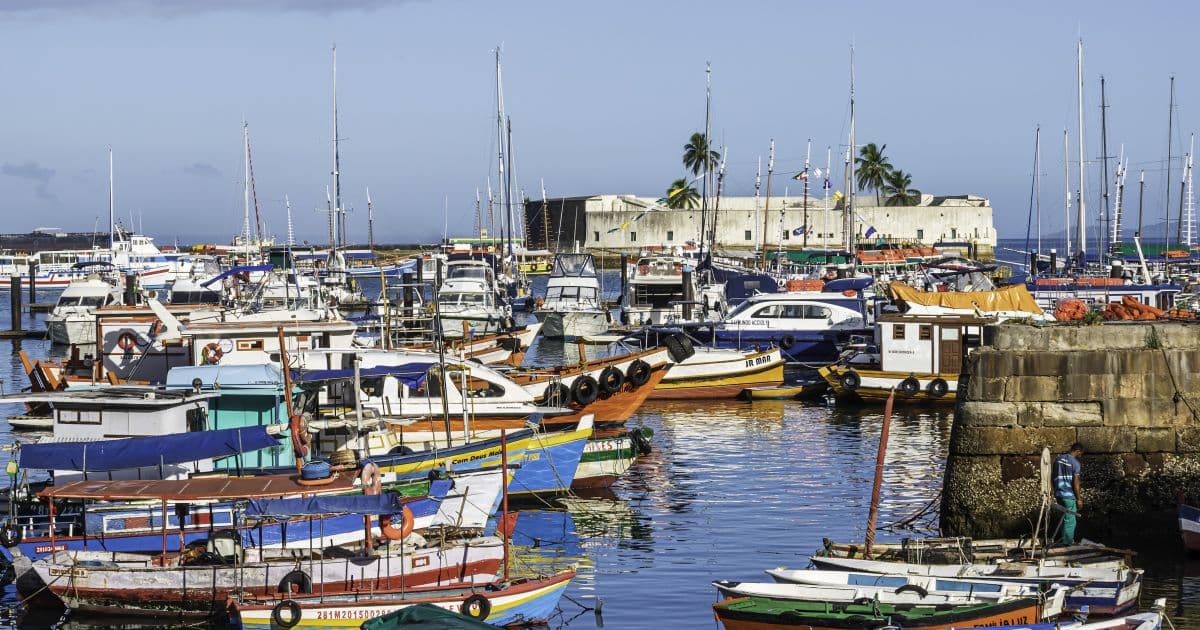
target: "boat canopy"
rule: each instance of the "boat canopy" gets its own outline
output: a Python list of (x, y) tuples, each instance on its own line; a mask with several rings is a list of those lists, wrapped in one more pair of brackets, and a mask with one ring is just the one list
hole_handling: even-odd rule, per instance
[(594, 259), (591, 254), (579, 253), (563, 253), (555, 256), (551, 277), (597, 277), (594, 265)]
[(167, 389), (191, 389), (194, 380), (199, 379), (203, 389), (222, 389), (235, 388), (244, 389), (267, 388), (283, 385), (282, 371), (275, 364), (248, 364), (246, 365), (224, 365), (180, 366), (171, 368), (168, 372), (166, 385)]
[(259, 272), (264, 272), (273, 270), (275, 266), (268, 264), (262, 265), (252, 265), (236, 266), (218, 275), (203, 282), (200, 286), (207, 287), (226, 278), (242, 273)]
[(246, 516), (257, 517), (287, 517), (311, 515), (340, 514), (385, 515), (398, 513), (404, 508), (404, 502), (397, 493), (387, 492), (376, 495), (339, 495), (315, 496), (300, 498), (250, 499), (245, 510)]
[(893, 299), (917, 305), (969, 310), (976, 309), (983, 312), (1022, 311), (1035, 315), (1045, 314), (1024, 285), (1014, 285), (990, 291), (968, 292), (923, 292), (899, 282), (891, 282), (889, 288)]
[(205, 501), (282, 497), (319, 493), (324, 494), (346, 493), (354, 487), (355, 478), (347, 476), (337, 476), (329, 483), (314, 487), (298, 483), (298, 474), (285, 474), (247, 477), (195, 477), (184, 480), (96, 480), (72, 482), (61, 486), (52, 486), (40, 492), (39, 496), (47, 498), (71, 498), (91, 500), (134, 500)]
[[(429, 371), (437, 363), (430, 361), (418, 361), (399, 365), (366, 367), (359, 370), (360, 378), (383, 376), (392, 376), (410, 388), (419, 388), (425, 381)], [(354, 378), (354, 369), (329, 369), (327, 370), (314, 370), (294, 373), (293, 377), (298, 382), (310, 382), (336, 380)]]
[(19, 451), (19, 464), (22, 468), (98, 472), (172, 464), (236, 455), (278, 445), (277, 439), (267, 433), (266, 427), (256, 426), (199, 432), (93, 441), (39, 443), (22, 446)]

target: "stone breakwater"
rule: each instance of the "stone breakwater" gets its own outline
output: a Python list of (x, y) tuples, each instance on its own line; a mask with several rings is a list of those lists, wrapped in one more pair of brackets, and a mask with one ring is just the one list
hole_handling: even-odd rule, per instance
[(1043, 446), (1056, 455), (1078, 440), (1084, 447), (1081, 535), (1096, 536), (1151, 519), (1169, 519), (1179, 493), (1200, 501), (1200, 326), (1180, 323), (1110, 323), (1092, 326), (998, 324), (984, 329), (984, 345), (965, 358), (944, 480), (941, 525), (945, 535), (995, 536), (1029, 534), (1039, 505), (1039, 460)]

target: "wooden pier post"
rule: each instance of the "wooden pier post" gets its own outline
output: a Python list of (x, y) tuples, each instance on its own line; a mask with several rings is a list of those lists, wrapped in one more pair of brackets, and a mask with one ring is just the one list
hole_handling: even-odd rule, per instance
[(682, 316), (684, 321), (690, 321), (692, 317), (692, 303), (696, 298), (693, 291), (692, 279), (693, 273), (690, 269), (690, 266), (686, 266), (682, 272), (683, 301), (682, 308)]
[(29, 303), (31, 307), (37, 302), (36, 295), (36, 281), (38, 264), (36, 260), (30, 260), (28, 263), (29, 289)]
[(22, 330), (22, 314), (21, 279), (19, 275), (14, 273), (10, 279), (10, 299), (11, 321), (11, 330), (15, 332)]

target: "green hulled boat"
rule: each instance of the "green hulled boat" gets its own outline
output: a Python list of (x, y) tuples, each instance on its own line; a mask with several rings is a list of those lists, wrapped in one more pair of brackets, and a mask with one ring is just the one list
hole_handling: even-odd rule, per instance
[(997, 626), (1037, 623), (1042, 617), (1042, 602), (1036, 597), (1016, 599), (1003, 603), (960, 606), (949, 605), (887, 604), (869, 600), (847, 604), (813, 601), (795, 601), (753, 597), (727, 599), (713, 605), (715, 616), (727, 630), (779, 630), (872, 629), (887, 625), (895, 625), (907, 629), (935, 630), (940, 629)]

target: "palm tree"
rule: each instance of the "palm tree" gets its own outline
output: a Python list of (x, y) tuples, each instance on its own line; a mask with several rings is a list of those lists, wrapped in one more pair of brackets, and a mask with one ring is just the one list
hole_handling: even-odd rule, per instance
[(856, 159), (856, 182), (858, 190), (872, 189), (876, 195), (876, 204), (880, 204), (880, 191), (884, 187), (888, 174), (894, 169), (884, 154), (887, 145), (878, 146), (874, 143), (870, 143), (861, 147), (860, 154)]
[(698, 176), (703, 172), (712, 172), (715, 164), (720, 161), (720, 153), (710, 148), (706, 134), (697, 132), (692, 134), (690, 140), (684, 147), (684, 153), (682, 159), (684, 165), (693, 175)]
[(698, 204), (699, 195), (695, 188), (690, 186), (686, 178), (680, 178), (671, 183), (667, 191), (667, 207), (675, 209), (695, 208)]
[(882, 190), (887, 197), (883, 205), (888, 206), (912, 206), (920, 203), (921, 191), (911, 188), (912, 182), (911, 175), (899, 170), (892, 170), (886, 176)]

